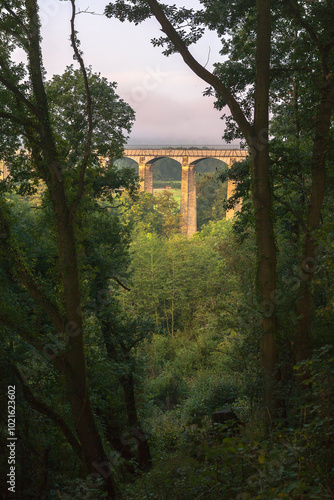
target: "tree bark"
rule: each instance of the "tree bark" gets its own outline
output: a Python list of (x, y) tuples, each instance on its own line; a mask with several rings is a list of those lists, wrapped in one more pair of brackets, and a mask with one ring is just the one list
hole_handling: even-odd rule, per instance
[(304, 242), (301, 282), (298, 293), (297, 316), (298, 314), (298, 332), (295, 338), (295, 362), (299, 362), (309, 357), (312, 343), (310, 333), (310, 329), (313, 316), (313, 303), (311, 287), (311, 283), (316, 269), (317, 257), (317, 245), (314, 234), (315, 230), (319, 227), (321, 219), (321, 213), (326, 185), (326, 157), (329, 134), (334, 107), (334, 85), (333, 76), (329, 75), (328, 81), (326, 82), (322, 91), (321, 101), (318, 108), (315, 136), (313, 147), (311, 169), (312, 177), (312, 181), (310, 203), (308, 212), (307, 229)]
[[(152, 467), (152, 462), (148, 440), (142, 428), (138, 417), (134, 386), (134, 381), (132, 372), (129, 373), (119, 378), (121, 384), (124, 392), (125, 404), (128, 423), (128, 427), (131, 437), (135, 439), (137, 447), (139, 468), (146, 471)], [(120, 356), (118, 353), (110, 336), (111, 335), (116, 335), (112, 333), (112, 327), (107, 321), (102, 321), (102, 331), (105, 343), (107, 353), (110, 359), (116, 362), (120, 362)], [(120, 345), (122, 361), (128, 360), (128, 354), (125, 350), (125, 346)], [(127, 447), (123, 447), (127, 454)], [(126, 439), (123, 445), (127, 444)], [(124, 455), (123, 451), (121, 454)]]
[(121, 377), (120, 381), (123, 388), (129, 428), (137, 443), (138, 454), (139, 468), (143, 470), (149, 470), (152, 466), (152, 462), (148, 440), (140, 424), (138, 417), (135, 396), (133, 376), (131, 372), (128, 376)]
[(254, 122), (254, 135), (252, 143), (252, 196), (255, 213), (255, 221), (258, 256), (257, 279), (257, 291), (260, 303), (261, 320), (262, 328), (261, 351), (265, 382), (265, 400), (272, 418), (279, 405), (279, 400), (273, 389), (273, 383), (276, 377), (278, 354), (276, 342), (277, 332), (277, 317), (274, 297), (276, 286), (276, 253), (272, 206), (272, 191), (269, 168), (269, 140), (268, 136), (269, 120), (269, 83), (271, 36), (271, 17), (269, 0), (257, 0), (257, 27), (255, 97)]

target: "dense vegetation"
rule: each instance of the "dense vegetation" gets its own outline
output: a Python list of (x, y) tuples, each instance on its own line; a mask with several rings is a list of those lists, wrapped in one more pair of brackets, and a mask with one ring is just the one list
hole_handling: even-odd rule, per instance
[[(190, 67), (212, 86), (218, 110), (229, 104), (234, 120), (227, 118), (226, 140), (244, 135), (249, 148), (250, 158), (227, 171), (217, 171), (214, 163), (197, 178), (199, 231), (189, 240), (180, 234), (179, 205), (169, 190), (154, 195), (138, 192), (138, 177), (131, 165), (118, 163), (135, 114), (115, 92), (117, 86), (85, 67), (75, 28), (75, 1), (72, 0), (71, 43), (79, 69), (70, 68), (46, 82), (42, 60), (37, 1), (9, 1), (0, 4), (0, 127), (0, 156), (10, 168), (10, 177), (0, 183), (0, 330), (1, 498), (72, 499), (252, 499), (329, 499), (334, 497), (334, 350), (333, 154), (334, 62), (333, 12), (327, 2), (283, 0), (270, 7), (269, 1), (203, 2), (203, 12), (162, 6), (153, 0), (116, 1), (105, 13), (138, 22), (155, 14), (168, 37), (154, 42), (166, 46), (167, 54), (179, 49)], [(203, 26), (215, 29), (222, 40), (222, 53), (230, 58), (208, 73), (189, 57), (187, 46), (203, 34)], [(8, 490), (8, 386), (16, 386), (15, 434), (18, 439), (14, 463), (15, 491)], [(224, 219), (225, 211), (242, 199), (242, 209), (232, 222)], [(160, 163), (156, 182), (179, 182), (175, 168), (170, 179)], [(226, 177), (234, 180), (237, 188), (232, 199), (226, 201)], [(12, 55), (19, 46), (26, 52), (27, 60), (18, 65)], [(271, 110), (270, 131), (264, 126)]]
[[(332, 295), (332, 257), (327, 240), (322, 236), (321, 264), (315, 280), (317, 303), (313, 332), (316, 348), (312, 357), (293, 369), (304, 390), (294, 386), (290, 360), (292, 334), (297, 318), (291, 309), (298, 273), (289, 276), (291, 260), (291, 241), (284, 241), (284, 226), (290, 222), (280, 219), (282, 237), (280, 264), (282, 280), (280, 297), (281, 315), (280, 342), (284, 379), (278, 389), (284, 398), (285, 414), (268, 434), (265, 423), (262, 370), (258, 347), (260, 314), (255, 310), (255, 253), (253, 232), (249, 224), (240, 229), (241, 222), (211, 221), (189, 240), (178, 233), (178, 208), (170, 193), (153, 198), (144, 192), (138, 201), (125, 197), (118, 212), (88, 211), (82, 222), (85, 228), (81, 245), (87, 361), (92, 403), (111, 458), (112, 467), (125, 498), (196, 498), (203, 494), (211, 498), (331, 498), (334, 429), (333, 414), (333, 381), (334, 372)], [(55, 351), (62, 348), (62, 338), (56, 341), (50, 328), (44, 332), (46, 347), (41, 355), (20, 339), (14, 329), (3, 330), (2, 390), (18, 376), (17, 396), (18, 432), (22, 445), (18, 456), (20, 485), (34, 498), (42, 488), (48, 498), (100, 498), (91, 478), (73, 480), (80, 475), (80, 463), (76, 458), (70, 435), (65, 435), (50, 411), (70, 420), (60, 377), (54, 374), (51, 364)], [(50, 243), (44, 213), (34, 208), (37, 199), (23, 202), (12, 196), (15, 235), (26, 234), (19, 247), (45, 284), (52, 281), (50, 262), (55, 260), (55, 249)], [(154, 468), (148, 472), (141, 472), (137, 444), (143, 437), (129, 433), (122, 380), (128, 373), (133, 377), (141, 426), (148, 435)], [(25, 325), (31, 313), (37, 319), (40, 315), (24, 292), (3, 276), (2, 309)], [(233, 429), (234, 422), (212, 423), (212, 413), (231, 407), (243, 425)], [(107, 324), (109, 333), (126, 346), (124, 353), (114, 353), (107, 348), (108, 338), (102, 328)], [(121, 276), (123, 286), (109, 279), (110, 275)], [(29, 463), (35, 463), (33, 475)]]

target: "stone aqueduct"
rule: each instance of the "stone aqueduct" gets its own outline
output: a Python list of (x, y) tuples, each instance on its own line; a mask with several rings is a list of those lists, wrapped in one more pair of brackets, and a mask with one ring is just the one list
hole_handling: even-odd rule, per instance
[[(206, 158), (212, 158), (220, 160), (224, 162), (230, 167), (234, 162), (242, 160), (247, 156), (247, 151), (238, 149), (178, 149), (174, 148), (166, 149), (157, 149), (153, 148), (143, 149), (139, 149), (130, 148), (124, 150), (124, 156), (132, 159), (138, 163), (139, 167), (139, 176), (141, 180), (141, 190), (153, 193), (153, 166), (155, 161), (161, 158), (170, 158), (179, 162), (182, 168), (181, 187), (181, 229), (184, 234), (190, 236), (197, 231), (196, 179), (196, 167), (197, 163)], [(234, 185), (232, 181), (228, 181), (227, 199), (234, 193)], [(234, 210), (229, 210), (226, 215), (226, 218), (231, 219), (238, 207)]]
[[(239, 149), (199, 149), (195, 148), (185, 149), (178, 148), (160, 149), (153, 148), (141, 149), (129, 148), (124, 150), (124, 157), (130, 158), (137, 162), (139, 166), (139, 176), (141, 180), (140, 189), (148, 192), (153, 193), (153, 166), (154, 162), (161, 158), (170, 158), (179, 162), (182, 168), (181, 187), (181, 231), (186, 235), (190, 236), (196, 232), (197, 228), (196, 174), (196, 167), (197, 163), (206, 158), (212, 158), (220, 160), (224, 162), (230, 167), (234, 162), (239, 161), (247, 157), (247, 152)], [(234, 193), (234, 185), (232, 181), (228, 181), (227, 199)], [(7, 167), (0, 160), (0, 170), (2, 171), (4, 180), (9, 174)], [(229, 220), (239, 208), (237, 206), (235, 210), (229, 210), (226, 215)]]

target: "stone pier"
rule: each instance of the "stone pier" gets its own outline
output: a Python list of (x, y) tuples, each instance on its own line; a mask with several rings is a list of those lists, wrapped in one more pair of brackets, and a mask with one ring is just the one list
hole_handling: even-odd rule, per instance
[(9, 176), (9, 172), (8, 168), (5, 163), (1, 160), (0, 161), (0, 174), (2, 179), (4, 180)]
[[(234, 208), (226, 211), (226, 219), (231, 220), (237, 212), (241, 210), (241, 202), (238, 202)], [(236, 188), (235, 182), (234, 181), (230, 179), (228, 182), (227, 189), (227, 200), (234, 195)], [(236, 162), (236, 158), (231, 158), (230, 157), (228, 165), (230, 169), (235, 162)]]
[(186, 235), (189, 236), (193, 235), (197, 230), (197, 204), (196, 181), (196, 168), (195, 164), (189, 164), (187, 155), (182, 158), (182, 168), (181, 191), (181, 205), (180, 209), (181, 215), (181, 232)]
[(153, 194), (153, 164), (151, 163), (146, 164), (145, 162), (145, 158), (144, 156), (140, 156), (139, 161), (139, 171), (140, 187), (140, 191), (144, 191), (149, 192)]

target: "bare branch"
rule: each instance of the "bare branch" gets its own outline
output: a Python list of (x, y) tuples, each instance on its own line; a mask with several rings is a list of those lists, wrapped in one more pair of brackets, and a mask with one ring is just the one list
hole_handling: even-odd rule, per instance
[(98, 16), (104, 16), (104, 13), (100, 13), (102, 14), (93, 11), (89, 11), (89, 7), (85, 8), (87, 9), (79, 9), (76, 13), (76, 15), (81, 14), (88, 14)]
[(85, 152), (80, 167), (78, 191), (75, 199), (70, 208), (69, 217), (70, 221), (72, 219), (83, 194), (85, 170), (86, 170), (91, 152), (93, 128), (92, 107), (92, 102), (87, 73), (81, 53), (78, 47), (78, 45), (75, 28), (75, 23), (76, 11), (75, 0), (71, 0), (72, 8), (72, 15), (70, 23), (71, 25), (71, 43), (77, 60), (78, 60), (83, 78), (86, 94), (88, 129), (86, 139)]
[(209, 62), (211, 51), (211, 47), (209, 47), (207, 60), (204, 66), (205, 69), (206, 67)]
[(126, 290), (129, 291), (131, 291), (131, 289), (129, 288), (120, 281), (116, 276), (112, 275), (111, 278), (114, 280), (122, 287)]

